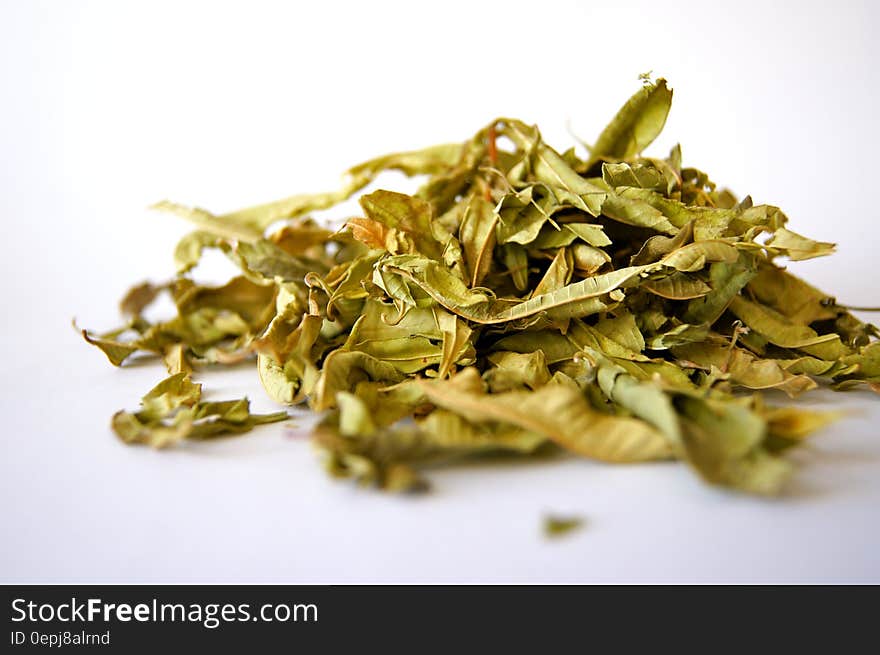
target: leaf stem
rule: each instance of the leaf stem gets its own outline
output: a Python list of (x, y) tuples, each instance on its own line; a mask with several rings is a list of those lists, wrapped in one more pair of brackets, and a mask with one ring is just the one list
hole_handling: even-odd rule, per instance
[(497, 163), (496, 124), (492, 123), (488, 128), (487, 138), (488, 144), (488, 156), (491, 166), (495, 167)]
[(860, 306), (842, 305), (838, 305), (838, 307), (851, 311), (874, 312), (880, 312), (880, 307), (868, 307)]

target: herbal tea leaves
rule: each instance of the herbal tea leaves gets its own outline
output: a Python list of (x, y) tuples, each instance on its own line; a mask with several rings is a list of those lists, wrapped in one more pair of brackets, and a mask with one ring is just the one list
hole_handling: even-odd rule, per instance
[[(123, 299), (124, 326), (103, 334), (81, 333), (118, 367), (142, 352), (161, 358), (170, 375), (145, 396), (138, 412), (117, 412), (112, 428), (125, 442), (167, 446), (178, 441), (246, 431), (259, 424), (284, 419), (287, 414), (251, 415), (247, 401), (205, 402), (193, 377), (201, 368), (256, 360), (260, 380), (271, 398), (285, 404), (305, 403), (324, 416), (314, 434), (330, 473), (396, 491), (425, 488), (421, 472), (429, 464), (491, 453), (524, 458), (555, 449), (611, 463), (680, 459), (706, 482), (758, 494), (778, 493), (792, 469), (783, 453), (834, 418), (830, 413), (767, 405), (758, 391), (777, 390), (793, 397), (824, 382), (841, 389), (859, 385), (880, 389), (878, 330), (786, 270), (780, 262), (829, 255), (835, 244), (814, 241), (787, 228), (787, 217), (776, 207), (738, 200), (698, 169), (684, 167), (678, 146), (664, 159), (641, 155), (665, 125), (673, 93), (662, 79), (644, 84), (598, 137), (587, 159), (548, 146), (537, 128), (512, 118), (498, 118), (465, 142), (382, 156), (350, 169), (343, 187), (335, 192), (298, 196), (221, 215), (162, 201), (156, 208), (182, 215), (199, 227), (175, 248), (176, 278), (165, 284), (141, 283)], [(307, 216), (352, 197), (387, 169), (425, 178), (415, 195), (380, 189), (359, 198), (363, 213), (334, 230)], [(216, 288), (196, 284), (189, 276), (205, 249), (218, 249), (241, 269), (241, 275)], [(178, 314), (166, 321), (149, 322), (144, 311), (163, 292), (171, 297)], [(574, 522), (550, 521), (549, 533), (567, 532)]]

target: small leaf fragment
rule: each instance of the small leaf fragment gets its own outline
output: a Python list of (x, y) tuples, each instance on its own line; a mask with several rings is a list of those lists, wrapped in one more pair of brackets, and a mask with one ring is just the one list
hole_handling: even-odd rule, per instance
[(551, 538), (557, 538), (569, 535), (584, 527), (584, 521), (580, 516), (546, 515), (543, 520), (543, 531), (545, 536)]

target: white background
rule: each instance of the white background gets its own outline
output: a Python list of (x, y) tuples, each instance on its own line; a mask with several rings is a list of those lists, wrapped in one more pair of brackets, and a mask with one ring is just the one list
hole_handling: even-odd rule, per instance
[[(70, 318), (97, 330), (116, 325), (116, 300), (133, 281), (170, 275), (172, 244), (189, 226), (143, 209), (163, 197), (222, 211), (295, 193), (333, 189), (347, 166), (379, 153), (465, 138), (498, 114), (540, 123), (548, 141), (563, 150), (575, 142), (565, 127), (590, 142), (648, 69), (668, 78), (676, 96), (665, 133), (651, 151), (661, 155), (681, 140), (685, 159), (741, 193), (784, 207), (795, 230), (840, 244), (833, 258), (799, 264), (793, 269), (849, 304), (880, 304), (877, 280), (878, 20), (875, 2), (459, 2), (393, 4), (375, 1), (358, 3), (2, 2), (0, 13), (0, 203), (3, 223), (0, 423), (2, 435), (0, 581), (53, 582), (701, 582), (879, 581), (880, 403), (868, 393), (820, 394), (812, 401), (843, 406), (850, 414), (794, 457), (802, 465), (786, 496), (766, 501), (706, 488), (678, 464), (615, 467), (574, 460), (491, 467), (466, 466), (433, 472), (434, 493), (424, 497), (389, 497), (326, 478), (305, 438), (309, 419), (265, 428), (247, 436), (163, 452), (122, 446), (108, 430), (109, 415), (135, 402), (163, 373), (157, 365), (115, 370), (70, 329)], [(272, 410), (251, 367), (203, 377), (217, 398), (248, 394), (260, 410)], [(539, 520), (547, 511), (584, 515), (587, 528), (557, 543), (542, 539)]]

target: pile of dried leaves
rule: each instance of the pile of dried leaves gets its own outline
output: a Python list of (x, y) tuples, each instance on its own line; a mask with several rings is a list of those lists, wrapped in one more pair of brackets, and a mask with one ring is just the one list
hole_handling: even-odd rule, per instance
[[(708, 482), (757, 493), (776, 493), (791, 469), (781, 453), (830, 420), (827, 414), (790, 407), (769, 407), (755, 390), (778, 389), (793, 397), (825, 380), (837, 388), (880, 383), (880, 349), (876, 327), (861, 322), (829, 296), (787, 272), (777, 258), (800, 260), (832, 253), (833, 244), (813, 241), (785, 228), (787, 217), (776, 207), (738, 200), (697, 169), (683, 167), (678, 146), (664, 160), (640, 155), (664, 126), (673, 94), (663, 79), (644, 83), (596, 140), (588, 159), (549, 148), (536, 128), (506, 117), (494, 121), (464, 143), (384, 156), (350, 169), (345, 187), (336, 193), (300, 196), (223, 215), (164, 202), (158, 206), (198, 225), (176, 248), (177, 277), (168, 284), (136, 286), (121, 303), (129, 322), (120, 330), (101, 335), (82, 334), (117, 366), (138, 350), (162, 356), (170, 375), (144, 397), (140, 411), (115, 414), (112, 427), (124, 441), (166, 446), (184, 438), (204, 438), (286, 418), (287, 414), (251, 415), (247, 401), (205, 402), (191, 376), (194, 367), (229, 364), (255, 356), (263, 387), (281, 404), (303, 403), (325, 415), (314, 435), (332, 473), (398, 491), (421, 485), (417, 470), (429, 462), (505, 450), (525, 456), (552, 447), (608, 462), (681, 459)], [(364, 215), (333, 231), (306, 216), (346, 200), (388, 169), (427, 177), (415, 196), (380, 189), (359, 198)], [(187, 275), (207, 248), (220, 249), (240, 267), (242, 273), (221, 287), (199, 286)], [(179, 313), (167, 322), (149, 323), (142, 312), (161, 292), (170, 293)]]

